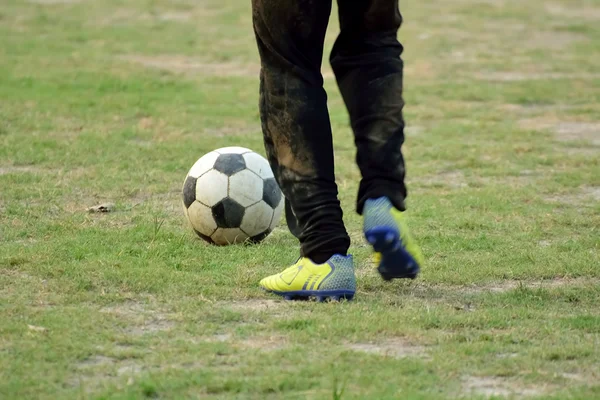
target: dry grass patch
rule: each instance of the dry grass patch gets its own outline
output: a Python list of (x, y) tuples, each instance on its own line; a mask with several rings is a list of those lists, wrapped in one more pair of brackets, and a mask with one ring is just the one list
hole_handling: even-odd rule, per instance
[[(458, 292), (466, 294), (495, 293), (501, 293), (510, 291), (521, 287), (529, 289), (552, 289), (566, 287), (582, 287), (600, 284), (600, 280), (587, 278), (562, 278), (558, 278), (545, 280), (529, 281), (509, 280), (482, 285), (456, 286), (455, 288)], [(451, 288), (447, 285), (437, 285), (447, 290)]]
[(283, 308), (294, 306), (290, 302), (286, 302), (282, 300), (260, 299), (249, 299), (244, 301), (227, 302), (223, 302), (219, 303), (219, 305), (230, 310), (238, 312), (257, 312), (279, 310)]
[(462, 386), (462, 390), (467, 394), (473, 394), (486, 397), (508, 397), (506, 396), (521, 398), (535, 396), (539, 396), (547, 392), (549, 388), (545, 386), (526, 386), (515, 380), (502, 377), (485, 377), (469, 376), (463, 379)]
[(526, 35), (524, 39), (520, 42), (526, 49), (533, 50), (564, 50), (569, 48), (576, 43), (586, 41), (587, 37), (582, 34), (570, 32), (548, 31), (533, 31)]
[(135, 301), (128, 301), (124, 303), (108, 307), (102, 308), (100, 312), (114, 315), (122, 319), (127, 324), (123, 331), (129, 335), (138, 336), (171, 330), (177, 324), (174, 320), (174, 315), (168, 313), (152, 305)]
[(577, 106), (561, 104), (512, 104), (508, 103), (506, 104), (502, 104), (497, 107), (498, 111), (508, 112), (514, 114), (522, 115), (541, 114), (553, 114), (559, 112), (565, 112), (576, 109)]
[[(115, 358), (97, 354), (79, 362), (74, 365), (75, 370), (73, 374), (66, 382), (69, 386), (76, 387), (80, 387), (82, 391), (89, 394), (98, 391), (103, 387), (111, 383), (120, 383), (119, 381), (125, 377), (128, 377), (126, 384), (130, 385), (134, 383), (134, 378), (142, 373), (146, 368), (139, 360), (129, 359), (124, 359), (120, 360)], [(121, 383), (125, 384), (124, 379)]]
[(237, 343), (237, 345), (247, 349), (254, 349), (262, 351), (273, 351), (280, 350), (286, 348), (288, 344), (288, 340), (284, 336), (278, 335), (272, 335), (268, 336), (261, 336), (251, 337), (241, 341)]
[(198, 5), (198, 6), (188, 10), (162, 10), (150, 13), (148, 12), (140, 12), (139, 10), (128, 8), (119, 8), (113, 9), (111, 13), (92, 20), (94, 25), (104, 26), (134, 24), (150, 21), (158, 21), (182, 23), (190, 22), (191, 23), (196, 23), (200, 20), (205, 19), (212, 18), (221, 14), (227, 11), (225, 8), (213, 9)]
[[(600, 123), (580, 122), (562, 122), (554, 127), (557, 139), (561, 141), (569, 141), (582, 140), (591, 142), (593, 145), (600, 146)], [(600, 154), (600, 148), (599, 150), (599, 156)]]
[(418, 345), (416, 345), (402, 338), (392, 338), (383, 341), (364, 343), (347, 343), (343, 346), (347, 349), (352, 351), (378, 355), (386, 357), (397, 358), (406, 358), (411, 357), (424, 358), (428, 358), (425, 347)]
[[(180, 55), (161, 55), (155, 56), (133, 55), (120, 56), (122, 60), (141, 65), (145, 67), (163, 70), (173, 73), (192, 76), (199, 75), (218, 77), (246, 77), (258, 79), (261, 67), (258, 58), (253, 62), (249, 63), (232, 60), (227, 62), (219, 61), (211, 61)], [(322, 77), (327, 80), (336, 78), (330, 66), (325, 63), (322, 67)]]
[(600, 21), (600, 7), (594, 7), (589, 5), (591, 2), (587, 4), (580, 4), (575, 7), (567, 7), (563, 4), (550, 3), (546, 3), (544, 8), (548, 14), (562, 18), (574, 19), (578, 21), (582, 20), (589, 21)]
[(551, 195), (544, 197), (545, 201), (552, 203), (557, 203), (570, 206), (585, 207), (590, 207), (594, 206), (594, 203), (600, 202), (600, 187), (592, 186), (585, 186), (576, 191), (571, 191), (567, 194)]
[(242, 339), (230, 333), (218, 333), (213, 335), (190, 339), (192, 343), (224, 343), (243, 350), (252, 349), (263, 351), (272, 351), (284, 349), (288, 346), (288, 339), (281, 335), (269, 335), (253, 336)]
[(424, 187), (444, 187), (454, 189), (464, 188), (469, 186), (463, 172), (458, 170), (450, 170), (435, 174), (422, 176), (413, 184)]
[(421, 80), (431, 80), (437, 78), (438, 74), (438, 70), (436, 69), (435, 64), (427, 61), (417, 60), (413, 62), (405, 62), (404, 72), (406, 76), (407, 81), (410, 80), (420, 81)]
[(510, 175), (500, 176), (475, 176), (467, 177), (461, 170), (449, 170), (434, 174), (430, 174), (417, 177), (410, 183), (416, 187), (435, 189), (458, 190), (470, 187), (480, 187), (500, 185), (512, 187), (524, 187), (528, 185), (534, 184), (540, 175), (536, 171), (526, 170), (521, 171), (521, 174), (517, 176)]
[(600, 123), (585, 121), (571, 121), (557, 120), (556, 117), (547, 116), (545, 117), (523, 119), (519, 121), (519, 125), (523, 129), (541, 131), (552, 131), (555, 135), (556, 140), (564, 142), (577, 141), (586, 141), (595, 146), (600, 146)]
[(39, 174), (43, 173), (56, 172), (53, 170), (45, 170), (41, 168), (32, 166), (0, 166), (0, 175), (19, 174), (27, 174), (25, 173), (34, 174)]
[[(429, 303), (445, 304), (455, 309), (469, 312), (474, 310), (473, 305), (465, 296), (480, 295), (486, 293), (495, 294), (504, 293), (521, 288), (528, 289), (545, 289), (576, 288), (595, 287), (600, 285), (600, 279), (596, 278), (574, 278), (558, 277), (553, 279), (535, 280), (512, 280), (495, 281), (482, 284), (459, 285), (445, 284), (412, 283), (402, 287), (393, 295), (386, 296), (387, 303), (390, 305), (396, 305), (400, 302), (406, 301), (407, 297), (421, 299)], [(361, 293), (361, 296), (367, 296), (371, 293)], [(383, 295), (378, 294), (379, 298)]]
[(226, 62), (215, 62), (207, 61), (180, 55), (145, 56), (143, 55), (128, 55), (119, 58), (125, 61), (133, 63), (139, 64), (145, 67), (159, 69), (178, 74), (215, 76), (222, 77), (252, 77), (258, 79), (260, 71), (260, 63), (242, 63), (234, 61)]
[(557, 80), (561, 79), (578, 80), (592, 80), (600, 78), (600, 74), (588, 73), (558, 73), (542, 72), (520, 71), (492, 71), (488, 72), (478, 73), (474, 74), (474, 78), (481, 80), (507, 82), (516, 82), (538, 80)]
[(80, 3), (85, 1), (87, 0), (26, 0), (30, 3), (42, 5), (51, 5), (70, 4), (75, 4)]

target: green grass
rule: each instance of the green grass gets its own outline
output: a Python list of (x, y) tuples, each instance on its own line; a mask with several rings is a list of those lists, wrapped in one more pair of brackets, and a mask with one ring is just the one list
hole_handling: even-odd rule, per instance
[[(599, 3), (582, 0), (473, 2), (462, 0), (402, 3), (405, 20), (400, 36), (405, 47), (408, 186), (410, 222), (428, 261), (418, 281), (386, 283), (376, 274), (360, 232), (361, 220), (353, 213), (358, 177), (347, 114), (332, 78), (326, 78), (335, 141), (340, 195), (357, 262), (358, 292), (355, 301), (338, 304), (287, 303), (259, 291), (258, 280), (293, 263), (298, 246), (283, 224), (261, 245), (213, 248), (194, 237), (181, 212), (180, 191), (186, 172), (201, 155), (220, 146), (241, 145), (263, 153), (258, 110), (257, 54), (252, 31), (249, 2), (240, 0), (176, 1), (157, 0), (47, 1), (3, 0), (0, 15), (0, 399), (170, 399), (193, 398), (230, 399), (392, 399), (501, 398), (588, 399), (599, 398), (600, 288), (600, 51)], [(86, 208), (107, 201), (117, 204), (113, 213), (88, 214)], [(334, 17), (326, 44), (330, 50), (338, 28)]]

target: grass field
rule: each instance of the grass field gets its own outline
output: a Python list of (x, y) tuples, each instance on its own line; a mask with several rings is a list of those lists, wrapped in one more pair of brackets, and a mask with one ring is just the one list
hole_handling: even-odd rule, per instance
[[(383, 283), (371, 263), (354, 208), (358, 177), (348, 117), (326, 61), (323, 68), (334, 130), (340, 194), (357, 261), (358, 291), (355, 301), (339, 303), (285, 302), (259, 291), (258, 281), (295, 261), (298, 246), (283, 224), (260, 246), (216, 248), (199, 241), (187, 226), (180, 203), (180, 187), (189, 168), (202, 154), (220, 146), (243, 145), (264, 154), (258, 116), (258, 58), (251, 26), (250, 2), (241, 0), (35, 0), (2, 0), (0, 7), (0, 399), (360, 399), (534, 398), (555, 399), (600, 399), (600, 4), (597, 0), (435, 0), (402, 2), (405, 21), (400, 36), (405, 49), (408, 186), (410, 222), (428, 260), (417, 281)], [(116, 204), (112, 213), (90, 214), (86, 208), (105, 202)], [(329, 51), (338, 29), (335, 16), (326, 40)]]

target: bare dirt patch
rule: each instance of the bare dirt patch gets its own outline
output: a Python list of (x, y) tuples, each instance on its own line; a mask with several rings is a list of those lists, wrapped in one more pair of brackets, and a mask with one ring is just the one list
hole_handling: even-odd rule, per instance
[(235, 311), (244, 312), (251, 311), (256, 312), (278, 310), (287, 305), (282, 301), (266, 299), (250, 299), (245, 301), (226, 302), (220, 303), (225, 307), (231, 310)]
[(191, 20), (193, 15), (192, 12), (172, 11), (168, 11), (166, 12), (157, 14), (158, 19), (165, 21), (174, 21), (181, 22)]
[(88, 358), (78, 363), (77, 366), (79, 369), (83, 369), (87, 368), (100, 366), (105, 365), (109, 365), (115, 363), (117, 360), (113, 358), (100, 355), (95, 355)]
[(214, 62), (192, 58), (184, 56), (170, 55), (156, 56), (129, 55), (121, 57), (121, 59), (129, 62), (139, 64), (145, 67), (159, 69), (178, 74), (216, 76), (235, 77), (251, 77), (258, 78), (260, 71), (260, 65), (257, 63), (243, 63), (234, 61), (226, 62)]
[(404, 70), (407, 78), (418, 80), (428, 80), (435, 79), (438, 74), (436, 69), (435, 64), (427, 61), (415, 61), (417, 62), (407, 63)]
[(570, 18), (578, 20), (596, 21), (600, 21), (600, 8), (582, 4), (575, 7), (566, 7), (562, 5), (552, 3), (548, 3), (545, 5), (545, 9), (548, 14), (562, 18)]
[(103, 26), (133, 24), (146, 21), (187, 22), (198, 22), (199, 19), (205, 19), (214, 17), (226, 12), (227, 8), (223, 7), (209, 9), (205, 4), (199, 5), (191, 9), (183, 10), (162, 10), (154, 12), (140, 12), (140, 10), (132, 8), (113, 8), (112, 13), (94, 19), (93, 24)]
[(521, 115), (528, 115), (536, 113), (554, 113), (560, 111), (566, 111), (578, 108), (575, 106), (563, 104), (516, 104), (508, 103), (497, 106), (499, 110), (514, 113)]
[(514, 352), (510, 352), (512, 353), (500, 353), (496, 355), (497, 358), (502, 359), (510, 359), (515, 358), (519, 356), (519, 354)]
[(529, 185), (535, 182), (539, 177), (538, 173), (534, 171), (522, 171), (520, 176), (509, 175), (499, 176), (481, 176), (467, 177), (461, 170), (449, 170), (440, 172), (436, 174), (430, 174), (419, 177), (413, 184), (425, 188), (436, 188), (454, 190), (472, 187), (477, 187), (501, 184), (512, 187), (521, 187)]
[(418, 182), (414, 182), (417, 184), (426, 187), (444, 187), (454, 189), (464, 188), (469, 186), (467, 182), (463, 172), (455, 170), (451, 170), (447, 171), (444, 171), (437, 174), (427, 175), (420, 178)]
[[(525, 281), (508, 280), (489, 284), (457, 287), (460, 292), (470, 294), (477, 294), (486, 292), (495, 293), (501, 293), (510, 291), (521, 287), (529, 289), (552, 289), (564, 287), (579, 287), (591, 285), (596, 285), (600, 283), (600, 281), (596, 279), (584, 278), (557, 278), (549, 280)], [(442, 286), (447, 290), (449, 286)]]
[(479, 73), (474, 75), (475, 79), (483, 80), (505, 82), (516, 82), (538, 80), (558, 80), (560, 79), (585, 80), (600, 79), (600, 74), (584, 74), (580, 73), (576, 74), (572, 73), (554, 73), (536, 72), (514, 71), (491, 71), (489, 72)]
[(569, 147), (565, 149), (564, 148), (564, 153), (576, 157), (584, 157), (586, 158), (593, 157), (597, 158), (599, 156), (600, 152), (599, 148), (591, 147)]
[(87, 212), (90, 213), (106, 213), (114, 211), (115, 207), (115, 203), (103, 203), (98, 205), (97, 205), (87, 208)]
[(418, 136), (425, 132), (425, 127), (421, 126), (416, 126), (410, 125), (412, 126), (407, 126), (404, 130), (405, 135), (410, 136)]
[(525, 48), (534, 49), (562, 50), (567, 49), (575, 43), (587, 40), (587, 36), (580, 34), (571, 32), (549, 31), (533, 31), (535, 32), (530, 32), (522, 42), (522, 44)]
[(94, 355), (73, 365), (76, 371), (74, 375), (65, 382), (74, 387), (80, 387), (87, 393), (91, 393), (97, 390), (108, 382), (123, 377), (128, 377), (127, 385), (133, 384), (135, 377), (139, 375), (146, 369), (139, 360), (131, 359), (118, 359), (101, 355)]
[(260, 336), (248, 338), (242, 341), (240, 341), (238, 345), (244, 347), (244, 348), (255, 349), (262, 351), (274, 351), (284, 349), (287, 345), (287, 340), (285, 337), (278, 335), (272, 336)]
[(277, 318), (284, 317), (292, 313), (297, 314), (302, 312), (303, 302), (293, 302), (281, 300), (263, 299), (246, 299), (248, 300), (228, 301), (220, 301), (214, 304), (215, 306), (232, 311), (244, 314), (250, 312), (259, 313), (266, 312), (269, 318)]
[[(118, 359), (101, 355), (94, 355), (76, 364), (75, 366), (78, 371), (83, 372), (93, 373), (94, 377), (105, 379), (115, 376), (119, 376), (131, 374), (140, 374), (144, 368), (139, 360), (131, 359)], [(102, 373), (98, 372), (102, 370)]]
[(139, 336), (144, 335), (150, 333), (155, 333), (163, 331), (167, 331), (171, 329), (175, 326), (175, 323), (166, 319), (160, 317), (156, 317), (148, 319), (143, 321), (143, 323), (137, 326), (127, 328), (126, 332), (131, 335), (135, 335)]
[(519, 124), (522, 129), (536, 130), (546, 130), (554, 132), (556, 140), (564, 142), (579, 141), (586, 141), (595, 146), (600, 146), (600, 123), (593, 122), (571, 121), (558, 121), (553, 118), (532, 118), (520, 120)]
[(0, 175), (16, 174), (29, 173), (37, 174), (38, 173), (48, 172), (49, 171), (44, 171), (43, 169), (31, 166), (0, 166)]
[(155, 333), (172, 329), (176, 324), (172, 315), (151, 305), (144, 303), (132, 301), (128, 301), (123, 304), (102, 308), (100, 312), (111, 314), (121, 317), (126, 323), (124, 330), (127, 334), (136, 336), (151, 333)]
[(49, 5), (68, 4), (74, 4), (82, 2), (86, 0), (28, 0), (29, 3), (45, 5)]
[(514, 380), (501, 377), (482, 377), (470, 376), (463, 379), (462, 390), (466, 393), (489, 397), (500, 396), (510, 396), (525, 397), (542, 395), (547, 389), (540, 386), (524, 386)]
[[(593, 145), (600, 146), (600, 123), (574, 122), (562, 122), (554, 127), (557, 139), (561, 141), (567, 141), (582, 140), (591, 142)], [(600, 155), (600, 148), (599, 153)]]
[(218, 333), (213, 335), (200, 337), (191, 338), (191, 342), (195, 344), (202, 343), (225, 343), (236, 348), (247, 349), (254, 349), (262, 351), (273, 351), (283, 349), (288, 346), (288, 339), (285, 337), (280, 335), (258, 336), (254, 336), (241, 339), (230, 333)]
[[(232, 60), (226, 62), (205, 60), (179, 55), (161, 55), (155, 56), (133, 55), (120, 56), (120, 59), (133, 63), (139, 64), (145, 67), (163, 70), (176, 74), (194, 76), (235, 77), (248, 77), (258, 79), (260, 72), (260, 64), (257, 62), (251, 63)], [(322, 68), (322, 75), (324, 79), (334, 79), (334, 74), (329, 66), (325, 65)]]
[(595, 202), (600, 202), (600, 187), (592, 186), (585, 186), (577, 191), (573, 191), (566, 194), (545, 196), (545, 201), (552, 203), (557, 203), (570, 206), (585, 207), (593, 207)]
[(216, 334), (207, 339), (208, 342), (227, 342), (231, 340), (232, 336), (232, 335), (228, 333), (224, 333), (222, 334)]
[(576, 382), (587, 383), (593, 381), (593, 377), (586, 376), (580, 373), (566, 372), (558, 374), (563, 378), (572, 381)]
[(415, 345), (404, 339), (400, 338), (394, 338), (383, 341), (367, 343), (347, 343), (344, 347), (353, 351), (384, 356), (386, 357), (399, 358), (417, 357), (418, 358), (427, 358), (426, 350), (423, 346)]
[(398, 300), (398, 296), (422, 299), (430, 303), (437, 303), (444, 304), (458, 311), (471, 312), (476, 310), (473, 304), (465, 299), (466, 296), (480, 295), (486, 293), (496, 294), (509, 292), (521, 288), (532, 290), (539, 289), (580, 288), (592, 287), (600, 285), (600, 279), (596, 278), (566, 278), (562, 277), (560, 278), (530, 281), (508, 280), (478, 284), (466, 285), (432, 284), (415, 283), (399, 288), (399, 290), (394, 296), (389, 298), (390, 304), (397, 304)]

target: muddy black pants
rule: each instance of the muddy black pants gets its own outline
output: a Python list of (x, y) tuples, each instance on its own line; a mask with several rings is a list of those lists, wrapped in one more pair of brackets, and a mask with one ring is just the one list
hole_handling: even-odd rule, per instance
[[(346, 254), (350, 240), (342, 220), (342, 215), (334, 173), (334, 158), (331, 129), (321, 69), (324, 47), (324, 39), (332, 7), (331, 0), (252, 0), (253, 24), (261, 62), (260, 87), (260, 114), (267, 157), (286, 199), (286, 219), (290, 230), (301, 242), (301, 254), (321, 263), (334, 254)], [(331, 53), (330, 60), (341, 93), (348, 111), (357, 149), (356, 160), (362, 176), (357, 197), (357, 211), (360, 215), (366, 199), (387, 195), (398, 209), (403, 210), (406, 195), (404, 162), (401, 149), (404, 139), (402, 84), (403, 79), (402, 47), (396, 37), (402, 21), (397, 0), (338, 0), (340, 31)]]

